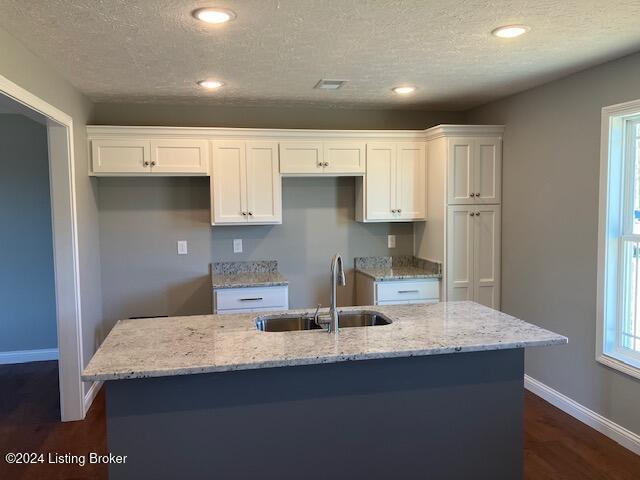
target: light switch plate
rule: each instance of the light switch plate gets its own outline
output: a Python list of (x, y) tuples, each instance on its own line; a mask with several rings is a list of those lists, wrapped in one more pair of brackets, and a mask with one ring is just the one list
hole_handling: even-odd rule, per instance
[(388, 248), (395, 248), (396, 246), (396, 236), (394, 235), (388, 235)]
[(188, 244), (186, 240), (181, 240), (177, 242), (177, 251), (178, 255), (187, 255), (188, 253)]
[(233, 242), (233, 252), (236, 253), (242, 253), (243, 251), (242, 239), (234, 239)]

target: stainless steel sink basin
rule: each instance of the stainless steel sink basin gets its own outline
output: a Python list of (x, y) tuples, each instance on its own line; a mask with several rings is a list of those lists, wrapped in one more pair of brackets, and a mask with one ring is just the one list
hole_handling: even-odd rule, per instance
[[(256, 326), (258, 330), (266, 332), (280, 332), (310, 330), (324, 330), (314, 320), (312, 316), (306, 315), (267, 315), (256, 318)], [(393, 322), (389, 318), (378, 312), (370, 311), (343, 311), (339, 313), (339, 327), (343, 328), (387, 325)]]
[(346, 311), (339, 313), (339, 318), (338, 322), (340, 328), (372, 326), (387, 325), (393, 322), (389, 318), (377, 312), (361, 311)]
[(283, 332), (290, 331), (313, 330), (319, 330), (322, 328), (314, 322), (313, 318), (308, 316), (288, 315), (275, 315), (271, 316), (258, 317), (256, 320), (256, 326), (258, 330), (266, 332)]

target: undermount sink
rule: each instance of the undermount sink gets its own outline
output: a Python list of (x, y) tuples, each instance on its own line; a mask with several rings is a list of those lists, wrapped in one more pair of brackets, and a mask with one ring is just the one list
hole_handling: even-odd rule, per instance
[[(317, 325), (312, 316), (306, 315), (267, 315), (256, 318), (256, 326), (258, 330), (266, 332), (280, 332), (310, 330), (324, 330), (321, 326)], [(389, 318), (378, 312), (370, 311), (345, 311), (339, 313), (339, 327), (341, 328), (388, 325), (393, 322)]]
[(313, 318), (308, 316), (288, 315), (273, 315), (271, 316), (264, 316), (256, 318), (256, 326), (258, 330), (266, 332), (279, 332), (322, 329), (315, 323)]
[(347, 311), (339, 313), (339, 319), (338, 323), (340, 328), (387, 325), (393, 322), (389, 318), (377, 312), (369, 311)]

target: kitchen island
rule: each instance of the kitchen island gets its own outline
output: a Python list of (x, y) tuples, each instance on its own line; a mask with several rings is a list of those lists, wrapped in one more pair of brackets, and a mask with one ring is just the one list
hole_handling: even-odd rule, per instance
[(392, 324), (342, 329), (337, 334), (316, 330), (284, 332), (265, 332), (256, 330), (256, 314), (214, 315), (119, 321), (83, 372), (84, 381), (106, 381), (108, 445), (111, 453), (129, 456), (126, 465), (110, 465), (110, 479), (216, 478), (225, 479), (365, 479), (411, 478), (450, 479), (514, 479), (522, 477), (524, 348), (567, 343), (566, 338), (472, 302), (366, 307), (386, 316)]

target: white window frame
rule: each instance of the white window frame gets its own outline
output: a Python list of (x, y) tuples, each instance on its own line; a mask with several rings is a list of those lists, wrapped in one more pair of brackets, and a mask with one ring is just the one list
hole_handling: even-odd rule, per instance
[(621, 270), (624, 264), (623, 239), (640, 241), (640, 235), (629, 235), (630, 218), (623, 218), (623, 213), (630, 210), (623, 204), (631, 197), (626, 191), (630, 182), (625, 180), (630, 173), (624, 171), (627, 167), (624, 160), (628, 153), (624, 151), (629, 145), (628, 123), (640, 117), (640, 100), (610, 106), (602, 108), (599, 201), (597, 299), (596, 361), (640, 379), (640, 354), (619, 348), (620, 324), (623, 317), (621, 313), (624, 305), (621, 284), (622, 274)]

